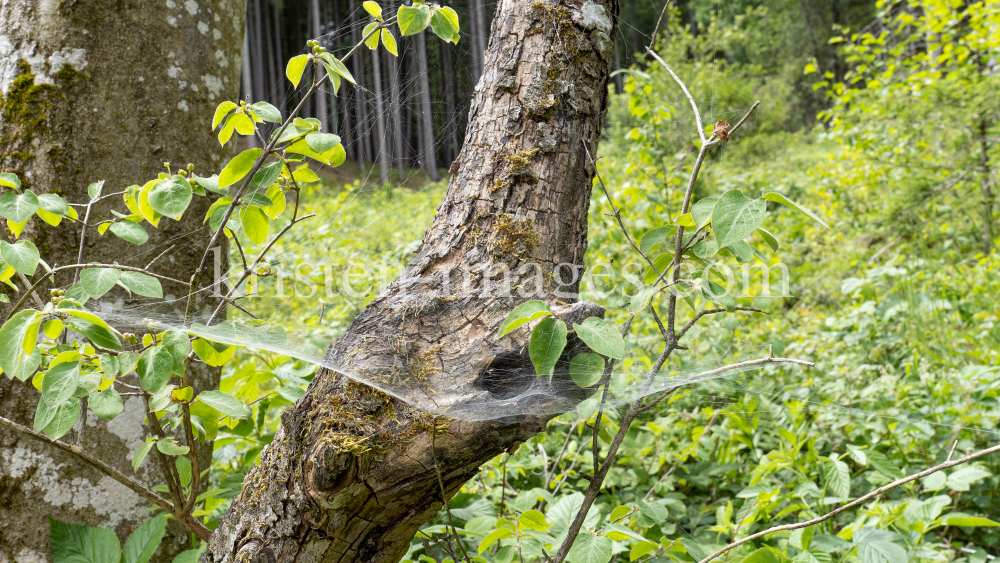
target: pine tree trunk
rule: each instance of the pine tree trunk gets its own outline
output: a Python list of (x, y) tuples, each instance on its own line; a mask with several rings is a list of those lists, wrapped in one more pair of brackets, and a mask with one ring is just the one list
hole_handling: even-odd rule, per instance
[[(315, 94), (315, 112), (314, 117), (320, 121), (321, 125), (321, 130), (325, 132), (329, 131), (328, 107), (326, 89), (324, 86)], [(310, 0), (310, 32), (313, 38), (318, 39), (321, 35), (321, 18), (319, 4), (319, 0)]]
[[(494, 358), (521, 348), (527, 335), (516, 332), (515, 343), (493, 337), (505, 317), (523, 298), (492, 291), (491, 273), (501, 263), (510, 267), (512, 287), (529, 281), (517, 268), (527, 261), (541, 266), (543, 295), (531, 296), (554, 302), (557, 282), (551, 274), (561, 264), (582, 265), (587, 242), (587, 218), (593, 175), (583, 144), (595, 151), (608, 101), (608, 85), (618, 4), (587, 2), (585, 16), (575, 3), (531, 0), (499, 0), (482, 82), (472, 102), (467, 137), (445, 198), (413, 261), (395, 281), (362, 312), (327, 354), (332, 363), (374, 379), (394, 377), (397, 385), (410, 384), (416, 389), (430, 389), (437, 404), (482, 404), (493, 393), (504, 394), (512, 382), (487, 371)], [(284, 413), (281, 427), (213, 536), (201, 563), (265, 562), (390, 563), (400, 560), (417, 529), (443, 505), (434, 465), (438, 465), (448, 495), (452, 495), (488, 460), (544, 429), (546, 405), (537, 405), (539, 415), (476, 422), (436, 418), (327, 369), (320, 369), (303, 398)], [(602, 313), (596, 305), (575, 302), (562, 312), (577, 321)], [(530, 360), (516, 355), (512, 371), (533, 376)], [(429, 429), (437, 428), (432, 456)]]
[(432, 181), (437, 181), (441, 178), (438, 172), (435, 155), (436, 151), (434, 135), (434, 128), (427, 59), (426, 39), (424, 34), (418, 34), (415, 38), (415, 45), (419, 77), (420, 127), (422, 164)]
[(392, 129), (393, 151), (394, 162), (397, 169), (397, 179), (403, 180), (404, 161), (403, 146), (403, 126), (402, 122), (399, 78), (400, 66), (400, 61), (398, 57), (391, 57), (390, 78), (392, 121)]
[(454, 74), (451, 56), (451, 44), (444, 42), (440, 42), (442, 73), (445, 104), (444, 111), (444, 121), (446, 134), (445, 145), (445, 160), (449, 165), (457, 157), (458, 147), (457, 112), (455, 95)]
[(386, 125), (385, 114), (383, 110), (382, 77), (380, 60), (382, 49), (371, 51), (371, 58), (373, 65), (374, 91), (376, 110), (376, 117), (377, 129), (376, 133), (378, 140), (377, 146), (378, 154), (378, 160), (380, 168), (380, 185), (385, 185), (389, 183), (389, 176), (391, 167), (386, 135)]
[(283, 51), (281, 27), (281, 16), (278, 1), (272, 4), (272, 20), (274, 31), (275, 54), (276, 60), (278, 92), (278, 106), (284, 119), (288, 114), (286, 93), (288, 90), (284, 81), (284, 71), (286, 63)]
[[(239, 94), (246, 10), (246, 0), (216, 0), (212, 2), (158, 2), (6, 0), (0, 8), (0, 94), (0, 170), (17, 173), (26, 188), (38, 193), (58, 193), (72, 203), (87, 202), (87, 185), (105, 179), (105, 195), (156, 177), (168, 161), (174, 171), (192, 162), (198, 175), (216, 174), (234, 153), (232, 147), (221, 148), (211, 131), (212, 112), (223, 99), (235, 100)], [(147, 503), (122, 485), (53, 448), (0, 430), (0, 562), (50, 561), (48, 516), (64, 521), (112, 528), (123, 542), (135, 527), (150, 516)], [(157, 230), (147, 226), (151, 242), (137, 248), (108, 233), (101, 237), (92, 227), (85, 232), (84, 262), (111, 262), (142, 267), (172, 245), (177, 245), (152, 270), (193, 273), (207, 243), (201, 221), (209, 205), (197, 198), (182, 222), (164, 221)], [(79, 437), (83, 448), (127, 474), (132, 474), (131, 457), (145, 440), (141, 399), (128, 396), (124, 413), (109, 424), (91, 415), (63, 440), (73, 442)], [(32, 218), (21, 238), (33, 241), (49, 265), (76, 264), (81, 238), (80, 226), (64, 220), (58, 228), (46, 225)], [(30, 427), (39, 394), (31, 385), (0, 376), (0, 413)], [(172, 524), (154, 562), (170, 561), (177, 550), (191, 548), (190, 533)], [(137, 477), (151, 487), (161, 482), (152, 454), (140, 468)], [(194, 384), (197, 389), (218, 388), (218, 370), (196, 370)], [(94, 207), (90, 220), (111, 218), (110, 208), (123, 209), (120, 198), (110, 198)], [(211, 445), (197, 449), (201, 467), (208, 467)], [(164, 293), (183, 297), (187, 288), (164, 284)], [(115, 294), (127, 309), (138, 303), (123, 293)], [(56, 280), (61, 287), (72, 282), (72, 274)]]
[[(354, 99), (355, 127), (353, 134), (357, 149), (357, 161), (363, 172), (365, 164), (370, 162), (367, 140), (369, 130), (366, 106), (363, 93), (360, 89), (352, 89), (352, 94)], [(351, 29), (351, 45), (357, 45), (361, 39), (360, 29), (357, 18), (358, 14), (356, 0), (349, 0), (348, 4), (349, 18), (349, 25)], [(363, 65), (364, 49), (357, 51), (352, 58), (352, 73), (359, 87), (364, 88), (364, 69)]]

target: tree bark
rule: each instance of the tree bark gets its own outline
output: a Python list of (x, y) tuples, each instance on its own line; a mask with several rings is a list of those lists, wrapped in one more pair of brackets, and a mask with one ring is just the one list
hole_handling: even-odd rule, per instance
[(389, 176), (391, 167), (386, 135), (386, 122), (384, 110), (382, 84), (381, 59), (381, 50), (375, 50), (370, 52), (373, 65), (374, 91), (376, 110), (376, 123), (377, 127), (376, 134), (378, 138), (377, 146), (378, 154), (378, 160), (380, 168), (380, 185), (384, 186), (389, 183)]
[[(155, 178), (168, 161), (174, 170), (192, 163), (200, 176), (216, 173), (233, 153), (233, 147), (221, 148), (210, 131), (213, 111), (221, 101), (238, 97), (246, 12), (246, 0), (217, 0), (213, 2), (140, 2), (136, 0), (93, 0), (85, 2), (51, 2), (39, 0), (9, 0), (0, 4), (0, 151), (0, 170), (17, 173), (26, 189), (39, 193), (58, 193), (72, 203), (88, 202), (87, 185), (105, 179), (104, 194)], [(48, 518), (113, 529), (123, 542), (137, 525), (149, 517), (146, 502), (121, 485), (54, 448), (0, 430), (0, 561), (48, 561)], [(137, 248), (108, 233), (100, 237), (93, 227), (87, 230), (83, 259), (143, 267), (171, 245), (177, 245), (151, 269), (193, 272), (207, 242), (200, 222), (209, 205), (197, 198), (182, 222), (163, 221), (158, 230), (147, 227), (151, 241)], [(145, 441), (141, 399), (128, 397), (124, 413), (109, 424), (90, 414), (64, 441), (82, 435), (81, 447), (130, 475), (132, 455)], [(34, 219), (30, 221), (21, 238), (33, 241), (50, 266), (76, 264), (81, 235), (79, 225), (64, 221), (56, 228)], [(0, 413), (30, 427), (39, 393), (29, 384), (0, 377)], [(173, 523), (155, 561), (169, 561), (179, 549), (191, 547), (190, 535)], [(197, 389), (218, 388), (218, 369), (194, 372), (194, 384)], [(151, 487), (161, 482), (152, 455), (139, 469), (137, 477)], [(110, 198), (96, 205), (90, 219), (111, 217), (109, 208), (122, 209), (120, 198)], [(211, 444), (197, 449), (201, 467), (209, 466)], [(188, 289), (164, 284), (165, 295), (184, 296)], [(123, 293), (117, 295), (125, 307), (139, 303)], [(71, 274), (56, 280), (61, 287), (73, 282)]]
[[(366, 104), (362, 90), (352, 88), (351, 92), (354, 98), (355, 128), (352, 132), (357, 148), (357, 161), (363, 173), (364, 167), (370, 161), (367, 141), (369, 128)], [(351, 43), (356, 46), (361, 40), (361, 27), (359, 27), (357, 6), (355, 0), (348, 0), (349, 24), (351, 32)], [(352, 73), (360, 88), (364, 88), (364, 67), (363, 63), (364, 49), (357, 52), (352, 58)]]
[[(614, 0), (602, 4), (523, 0), (500, 0), (486, 57), (486, 70), (471, 106), (467, 136), (446, 196), (412, 263), (361, 313), (328, 353), (328, 359), (344, 371), (415, 393), (423, 391), (443, 409), (493, 404), (535, 373), (523, 350), (528, 327), (515, 330), (513, 339), (495, 340), (497, 328), (517, 303), (536, 297), (554, 304), (558, 290), (572, 292), (580, 280), (560, 287), (554, 274), (559, 265), (582, 266), (587, 239), (587, 216), (594, 173), (583, 147), (596, 148), (605, 109), (618, 6)], [(447, 494), (452, 496), (486, 461), (542, 430), (554, 407), (546, 402), (521, 405), (540, 414), (476, 422), (433, 417), (400, 400), (322, 368), (301, 400), (284, 413), (281, 427), (215, 532), (201, 563), (321, 561), (391, 563), (401, 558), (416, 530), (442, 506), (429, 433), (434, 429), (437, 461)], [(530, 296), (495, 291), (500, 267), (509, 267), (512, 288), (536, 279), (541, 287)], [(573, 303), (562, 308), (561, 316), (577, 321), (603, 313), (595, 304)], [(534, 275), (535, 268), (519, 268), (531, 262), (547, 275)], [(498, 356), (506, 369), (489, 370)]]
[[(322, 87), (315, 95), (315, 117), (321, 122), (321, 130), (325, 132), (329, 132), (328, 108), (326, 88)], [(310, 0), (310, 31), (313, 38), (318, 40), (321, 36), (321, 18), (319, 4), (319, 0)]]
[(415, 38), (415, 46), (418, 65), (419, 81), (420, 115), (421, 120), (419, 133), (421, 141), (423, 167), (432, 181), (437, 181), (441, 179), (439, 172), (438, 174), (435, 155), (436, 151), (434, 135), (434, 127), (429, 80), (429, 71), (427, 61), (426, 39), (424, 34), (418, 34)]
[(456, 159), (459, 145), (457, 125), (457, 112), (454, 83), (454, 74), (451, 56), (451, 44), (444, 42), (440, 42), (440, 46), (444, 97), (444, 122), (446, 134), (445, 143), (445, 160), (450, 165), (452, 161)]
[(399, 78), (400, 66), (400, 61), (398, 57), (392, 57), (390, 68), (390, 87), (392, 119), (392, 134), (394, 163), (396, 167), (398, 180), (403, 180), (404, 161), (403, 146), (403, 131), (401, 111)]

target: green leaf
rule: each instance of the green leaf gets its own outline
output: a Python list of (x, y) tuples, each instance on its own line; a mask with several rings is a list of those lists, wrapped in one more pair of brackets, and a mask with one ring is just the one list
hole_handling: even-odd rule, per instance
[(745, 558), (742, 563), (781, 563), (782, 557), (772, 549), (768, 547), (765, 547), (758, 549)]
[(203, 428), (205, 433), (204, 439), (208, 441), (215, 440), (217, 436), (218, 432), (219, 419), (221, 415), (218, 410), (204, 403), (198, 402), (189, 404), (189, 408), (191, 415), (201, 419)]
[(647, 255), (656, 245), (665, 241), (666, 237), (677, 231), (675, 226), (661, 226), (650, 230), (643, 234), (640, 240), (639, 245), (640, 250)]
[(265, 122), (276, 123), (280, 124), (283, 121), (281, 113), (279, 109), (265, 101), (261, 101), (252, 105), (251, 108), (258, 117)]
[(261, 208), (252, 206), (247, 207), (241, 207), (239, 210), (239, 221), (245, 233), (254, 243), (259, 245), (265, 242), (269, 233), (270, 220)]
[(735, 300), (723, 286), (709, 279), (702, 285), (701, 289), (703, 297), (707, 300), (725, 307), (728, 312), (733, 312), (737, 309)]
[(119, 282), (133, 293), (146, 297), (159, 298), (163, 297), (162, 287), (159, 280), (152, 276), (138, 272), (130, 271), (122, 271)]
[(309, 55), (299, 55), (289, 60), (286, 67), (286, 76), (295, 87), (298, 86), (309, 59)]
[(341, 144), (341, 138), (337, 135), (319, 132), (313, 132), (305, 135), (305, 141), (310, 148), (317, 153), (321, 154), (329, 151)]
[(34, 431), (39, 432), (43, 430), (52, 420), (57, 412), (57, 408), (51, 407), (45, 402), (44, 397), (39, 397), (33, 421), (33, 427)]
[(219, 187), (222, 188), (232, 185), (247, 175), (253, 168), (257, 158), (263, 153), (262, 149), (254, 148), (242, 152), (231, 160), (222, 171), (219, 176)]
[(1000, 523), (991, 520), (987, 518), (955, 514), (953, 515), (944, 515), (941, 519), (945, 524), (950, 526), (971, 527), (995, 527), (1000, 526)]
[(200, 556), (207, 548), (208, 543), (202, 542), (198, 548), (184, 551), (175, 556), (171, 563), (198, 563)]
[(218, 348), (214, 343), (199, 338), (193, 342), (192, 346), (199, 358), (207, 364), (216, 367), (222, 366), (235, 354), (236, 347), (225, 345), (218, 345)]
[(243, 419), (249, 416), (246, 408), (240, 400), (225, 392), (224, 391), (205, 391), (199, 394), (197, 398), (200, 401), (214, 408), (223, 414), (235, 419)]
[(178, 443), (175, 438), (169, 436), (156, 441), (157, 449), (163, 454), (171, 456), (186, 455), (190, 450), (189, 446), (184, 446)]
[(11, 173), (4, 172), (0, 174), (0, 187), (5, 187), (12, 188), (19, 191), (21, 186), (19, 178), (15, 174)]
[(712, 212), (712, 222), (715, 239), (720, 248), (724, 248), (737, 241), (741, 241), (760, 227), (763, 222), (766, 206), (762, 200), (753, 200), (745, 196), (738, 190), (734, 189), (727, 192), (717, 201)]
[(92, 298), (96, 299), (101, 297), (117, 284), (121, 277), (121, 270), (113, 268), (84, 268), (80, 274), (80, 281), (83, 287)]
[[(256, 196), (263, 197), (263, 194), (278, 178), (284, 165), (283, 161), (279, 160), (264, 164), (254, 175), (247, 192), (241, 200), (241, 203), (245, 202), (247, 198)], [(270, 205), (269, 201), (266, 205)]]
[(67, 320), (67, 324), (74, 330), (82, 334), (95, 345), (105, 349), (118, 351), (122, 350), (121, 343), (117, 335), (102, 319), (91, 313), (84, 311), (61, 310), (61, 309), (57, 312), (64, 312), (72, 316)]
[(478, 553), (480, 554), (484, 553), (487, 549), (499, 540), (512, 536), (514, 532), (509, 528), (504, 527), (494, 530), (483, 538), (480, 543), (478, 549)]
[(587, 533), (581, 533), (574, 542), (567, 556), (567, 561), (571, 563), (607, 563), (611, 560), (613, 544), (611, 540), (605, 536), (598, 536)]
[(429, 25), (431, 18), (430, 10), (424, 3), (412, 6), (400, 6), (397, 15), (397, 23), (403, 36), (413, 35), (421, 32)]
[(148, 201), (153, 210), (167, 217), (178, 219), (187, 208), (192, 199), (193, 191), (189, 182), (179, 175), (175, 175), (154, 185), (148, 195)]
[(776, 192), (767, 192), (763, 194), (762, 198), (766, 200), (776, 202), (796, 210), (811, 218), (826, 228), (830, 228), (825, 222), (812, 212), (802, 207), (781, 194)]
[(551, 525), (546, 519), (543, 513), (537, 510), (529, 510), (522, 513), (518, 518), (518, 526), (519, 530), (533, 530), (541, 532), (546, 532)]
[(88, 186), (88, 195), (91, 201), (95, 200), (100, 197), (102, 192), (105, 181), (101, 180), (93, 183)]
[(712, 213), (719, 198), (710, 197), (701, 199), (691, 207), (690, 213), (696, 229), (700, 229), (711, 222)]
[(134, 222), (125, 220), (126, 221), (117, 221), (111, 225), (109, 230), (117, 236), (130, 243), (136, 245), (142, 245), (149, 241), (149, 235), (142, 226)]
[(433, 11), (430, 23), (430, 25), (435, 34), (443, 40), (449, 42), (453, 41), (457, 42), (457, 30), (449, 19), (439, 9)]
[(938, 471), (922, 478), (921, 481), (924, 491), (936, 491), (944, 488), (947, 480), (947, 475), (942, 471)]
[(823, 467), (824, 477), (828, 490), (834, 496), (845, 499), (850, 497), (850, 473), (849, 468), (845, 462), (837, 460), (829, 460)]
[(149, 349), (143, 353), (138, 363), (137, 370), (142, 388), (148, 392), (154, 394), (161, 390), (169, 379), (173, 370), (174, 360), (169, 350), (161, 344)]
[[(517, 547), (512, 545), (508, 545), (501, 547), (494, 558), (494, 563), (511, 563), (517, 554)], [(475, 559), (482, 559), (481, 557), (473, 559), (474, 563), (480, 563)]]
[(569, 373), (572, 380), (581, 388), (588, 388), (597, 384), (602, 377), (605, 366), (605, 361), (603, 357), (598, 354), (588, 353), (582, 353), (574, 356), (570, 362)]
[(21, 381), (26, 381), (29, 377), (33, 376), (38, 369), (41, 363), (41, 354), (38, 348), (35, 348), (31, 354), (26, 356), (22, 356), (16, 371), (14, 372), (13, 377)]
[(18, 241), (12, 244), (5, 241), (0, 241), (0, 258), (17, 271), (26, 275), (33, 275), (40, 261), (40, 256), (37, 247), (29, 241)]
[(217, 108), (214, 114), (212, 126), (212, 130), (216, 129), (231, 112), (239, 107), (234, 102), (228, 101), (223, 101)]
[(949, 475), (947, 479), (947, 484), (949, 488), (955, 491), (969, 491), (971, 485), (983, 479), (992, 475), (991, 473), (978, 467), (964, 467)]
[[(34, 310), (24, 310), (13, 315), (0, 329), (0, 368), (7, 374), (13, 374), (17, 371), (24, 349), (23, 345), (32, 332), (31, 328), (37, 322), (39, 313)], [(31, 340), (32, 350), (34, 346), (33, 336)]]
[(376, 50), (378, 46), (380, 35), (375, 31), (380, 23), (377, 22), (372, 22), (364, 27), (361, 35), (364, 39), (364, 42), (367, 47), (372, 50)]
[(757, 229), (757, 233), (763, 238), (766, 244), (770, 247), (772, 251), (777, 252), (780, 246), (778, 241), (774, 235), (762, 227)]
[[(636, 314), (642, 311), (646, 307), (653, 295), (655, 295), (661, 288), (653, 285), (649, 285), (640, 289), (634, 294), (630, 300), (628, 309), (630, 313)], [(673, 256), (669, 255), (664, 255), (667, 256)]]
[(228, 189), (220, 189), (218, 183), (219, 178), (217, 174), (206, 178), (201, 177), (193, 173), (191, 176), (194, 182), (206, 190), (214, 193), (224, 195), (228, 193)]
[(542, 320), (538, 323), (532, 332), (529, 344), (529, 355), (538, 376), (544, 376), (550, 381), (555, 366), (567, 342), (567, 328), (565, 322), (550, 317)]
[(147, 563), (156, 550), (164, 536), (167, 520), (165, 516), (158, 516), (145, 522), (132, 532), (125, 544), (123, 552), (123, 563)]
[(140, 447), (133, 456), (132, 465), (135, 473), (137, 472), (143, 461), (151, 450), (156, 445), (156, 440), (149, 440)]
[(522, 304), (513, 310), (506, 318), (500, 328), (497, 338), (501, 338), (515, 329), (524, 324), (541, 317), (552, 314), (547, 304), (539, 300), (533, 300)]
[(636, 502), (639, 509), (643, 514), (656, 521), (662, 523), (668, 519), (669, 513), (667, 509), (662, 505), (656, 502), (647, 503), (638, 498)]
[(48, 405), (59, 405), (73, 397), (78, 385), (80, 374), (80, 364), (79, 360), (60, 363), (50, 368), (42, 377), (41, 388), (42, 396)]
[(79, 378), (77, 387), (74, 393), (74, 398), (82, 398), (87, 396), (98, 389), (102, 382), (102, 378), (100, 372), (89, 372), (85, 373), (81, 373)]
[(21, 194), (10, 192), (6, 193), (0, 196), (0, 216), (14, 223), (22, 223), (31, 217), (39, 207), (39, 202), (37, 196), (29, 190)]
[(99, 528), (66, 523), (50, 518), (50, 542), (53, 562), (58, 563), (120, 563), (121, 551), (119, 540), (113, 531), (105, 528)]
[(394, 37), (389, 29), (381, 29), (380, 34), (382, 43), (388, 52), (394, 56), (398, 57), (398, 53), (396, 41)]
[(904, 477), (902, 471), (898, 468), (882, 453), (874, 450), (867, 451), (867, 457), (872, 467), (884, 475), (894, 480)]
[(61, 404), (56, 407), (54, 415), (51, 420), (42, 431), (52, 440), (58, 440), (72, 429), (78, 419), (81, 409), (79, 401), (75, 400), (71, 400)]
[(58, 216), (65, 216), (69, 211), (68, 205), (64, 199), (58, 195), (49, 193), (50, 194), (43, 194), (38, 196), (38, 202), (40, 209)]
[(366, 0), (363, 4), (364, 9), (371, 15), (378, 20), (381, 21), (382, 17), (382, 8), (375, 2), (371, 0)]
[(578, 337), (582, 340), (595, 352), (614, 359), (622, 359), (625, 354), (625, 344), (622, 335), (614, 328), (602, 319), (595, 317), (589, 317), (581, 324), (573, 324)]
[(184, 361), (192, 349), (189, 338), (186, 332), (178, 330), (171, 330), (163, 333), (161, 343), (170, 352), (173, 359), (173, 372), (182, 375), (184, 371)]
[(328, 53), (322, 53), (321, 57), (328, 69), (328, 71), (332, 69), (334, 73), (342, 77), (352, 84), (356, 84), (355, 80), (344, 64), (338, 59), (337, 59)]
[(105, 420), (111, 421), (120, 414), (124, 410), (123, 402), (119, 393), (114, 388), (109, 388), (102, 391), (88, 395), (88, 405), (95, 415)]

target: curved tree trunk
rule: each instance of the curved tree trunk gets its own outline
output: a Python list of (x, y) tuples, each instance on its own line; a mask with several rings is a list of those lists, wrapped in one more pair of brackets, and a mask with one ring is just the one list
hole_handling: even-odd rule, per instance
[[(105, 179), (104, 194), (155, 178), (167, 161), (175, 170), (192, 162), (197, 173), (207, 175), (220, 168), (233, 149), (220, 147), (210, 132), (213, 110), (220, 101), (238, 97), (245, 18), (245, 0), (182, 1), (90, 0), (83, 2), (54, 2), (39, 0), (10, 0), (0, 3), (0, 170), (18, 173), (25, 187), (39, 193), (58, 193), (71, 202), (87, 202), (87, 185)], [(123, 539), (148, 516), (146, 502), (123, 486), (50, 447), (0, 430), (0, 562), (48, 561), (49, 524), (46, 516), (74, 523), (110, 527)], [(208, 208), (203, 200), (188, 211), (185, 222), (164, 221), (145, 246), (135, 247), (109, 233), (100, 237), (93, 227), (86, 232), (84, 260), (144, 266), (172, 245), (177, 245), (154, 268), (193, 272), (207, 242), (200, 219)], [(91, 415), (63, 440), (82, 439), (81, 446), (131, 475), (131, 455), (144, 443), (142, 401), (130, 396), (123, 412), (111, 425)], [(56, 229), (34, 218), (21, 237), (33, 241), (50, 266), (76, 264), (81, 235), (79, 227), (66, 220)], [(30, 427), (39, 393), (29, 384), (0, 377), (0, 413)], [(156, 560), (168, 562), (174, 552), (190, 547), (190, 534), (173, 524)], [(153, 459), (147, 459), (137, 476), (152, 487), (160, 482)], [(195, 387), (218, 388), (218, 369), (196, 373)], [(109, 218), (108, 207), (123, 208), (119, 198), (110, 198), (97, 205), (91, 217)], [(211, 445), (198, 449), (202, 468), (210, 461)], [(165, 294), (184, 295), (187, 288), (164, 285)], [(73, 281), (70, 273), (59, 285)], [(123, 305), (133, 303), (122, 293)]]
[[(467, 137), (447, 194), (413, 262), (357, 319), (328, 353), (331, 361), (375, 381), (391, 381), (394, 385), (431, 390), (438, 405), (463, 407), (503, 395), (513, 381), (505, 377), (484, 378), (493, 359), (504, 353), (509, 371), (534, 374), (526, 358), (511, 353), (513, 344), (493, 338), (504, 317), (524, 298), (489, 289), (492, 274), (504, 265), (511, 269), (512, 287), (538, 279), (543, 288), (533, 297), (555, 302), (557, 290), (574, 291), (577, 282), (558, 288), (552, 275), (559, 264), (581, 265), (586, 247), (587, 219), (593, 172), (582, 145), (597, 146), (605, 108), (618, 2), (499, 0), (485, 61), (486, 68), (472, 104)], [(547, 415), (472, 422), (433, 417), (389, 396), (325, 369), (318, 373), (304, 397), (284, 414), (282, 427), (213, 536), (201, 562), (394, 562), (404, 554), (416, 530), (442, 506), (430, 436), (433, 428), (436, 457), (448, 495), (454, 494), (488, 460), (542, 430)], [(595, 305), (575, 303), (564, 314), (577, 320), (602, 313)], [(546, 275), (531, 278), (533, 270), (516, 271), (527, 262), (538, 264)], [(525, 340), (523, 328), (514, 337)]]

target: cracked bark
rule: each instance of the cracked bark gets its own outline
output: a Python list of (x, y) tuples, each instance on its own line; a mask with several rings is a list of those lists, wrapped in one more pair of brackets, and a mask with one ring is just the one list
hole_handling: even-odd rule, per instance
[[(530, 297), (495, 290), (506, 267), (515, 288), (540, 283), (542, 295), (531, 295), (554, 304), (564, 292), (575, 292), (579, 279), (560, 286), (567, 276), (557, 271), (559, 264), (582, 265), (587, 239), (587, 216), (593, 176), (582, 143), (596, 148), (604, 115), (618, 9), (616, 1), (500, 0), (493, 24), (483, 75), (472, 102), (466, 139), (447, 193), (416, 256), (404, 273), (367, 307), (328, 352), (328, 359), (356, 376), (433, 404), (441, 411), (475, 413), (475, 405), (495, 405), (535, 374), (522, 349), (528, 329), (515, 330), (514, 339), (495, 340), (496, 330), (510, 310)], [(201, 562), (261, 561), (392, 562), (400, 559), (417, 529), (443, 506), (430, 448), (434, 428), (437, 458), (448, 495), (454, 494), (486, 461), (540, 431), (561, 398), (524, 399), (517, 409), (540, 414), (479, 421), (438, 418), (333, 371), (321, 369), (302, 399), (284, 413), (282, 426), (213, 536)], [(561, 314), (569, 320), (604, 314), (600, 307), (564, 298)], [(539, 264), (544, 275), (538, 276), (528, 263)]]

